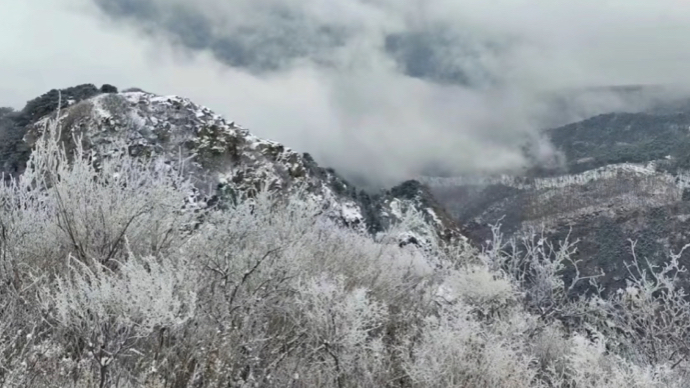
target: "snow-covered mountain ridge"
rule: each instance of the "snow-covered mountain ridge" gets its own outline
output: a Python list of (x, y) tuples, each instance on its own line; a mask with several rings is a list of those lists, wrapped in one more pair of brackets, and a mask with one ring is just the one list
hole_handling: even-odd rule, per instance
[(625, 163), (613, 164), (574, 174), (566, 174), (553, 177), (530, 177), (509, 175), (487, 176), (482, 175), (446, 177), (421, 176), (416, 179), (425, 184), (437, 187), (502, 185), (521, 190), (533, 190), (556, 189), (576, 185), (583, 185), (597, 180), (617, 178), (622, 176), (641, 177), (654, 177), (671, 185), (675, 185), (680, 189), (690, 188), (690, 171), (680, 171), (676, 174), (672, 174), (658, 170), (656, 160), (644, 164), (636, 163)]
[[(629, 239), (637, 241), (636, 254), (656, 264), (666, 259), (670, 251), (678, 252), (690, 239), (690, 105), (681, 104), (638, 113), (608, 113), (563, 126), (546, 130), (542, 133), (557, 151), (562, 164), (530, 167), (522, 176), (465, 176), (449, 178), (424, 177), (418, 179), (430, 187), (435, 196), (457, 220), (475, 243), (483, 244), (491, 238), (491, 224), (501, 223), (503, 233), (509, 235), (543, 231), (546, 237), (554, 242), (567, 238), (580, 241), (575, 259), (581, 261), (581, 270), (595, 275), (600, 267), (608, 274), (603, 284), (614, 288), (623, 286), (627, 274), (625, 264), (633, 259)], [(683, 265), (690, 266), (690, 252), (685, 252), (681, 258)]]
[[(482, 215), (476, 216), (472, 221), (479, 223), (488, 223), (495, 222), (501, 211), (509, 212), (512, 203), (519, 203), (523, 229), (539, 225), (549, 226), (555, 223), (572, 222), (573, 219), (592, 214), (607, 214), (612, 216), (622, 210), (663, 206), (682, 201), (683, 195), (690, 186), (690, 171), (679, 171), (674, 174), (656, 169), (656, 161), (644, 164), (626, 163), (609, 165), (577, 174), (569, 174), (553, 177), (536, 178), (504, 175), (500, 176), (471, 176), (446, 178), (434, 177), (422, 177), (418, 179), (433, 188), (445, 201), (450, 210), (472, 206), (474, 211), (481, 211)], [(471, 205), (473, 192), (510, 191), (505, 198), (498, 200), (483, 208)], [(453, 198), (452, 192), (459, 194)]]
[[(102, 93), (83, 99), (64, 99), (60, 116), (63, 140), (68, 144), (80, 136), (83, 146), (102, 155), (118, 151), (117, 147), (125, 144), (130, 155), (163, 157), (170, 166), (181, 168), (184, 160), (184, 168), (193, 180), (200, 196), (213, 203), (232, 196), (245, 195), (264, 188), (276, 192), (285, 192), (301, 188), (322, 205), (329, 216), (342, 225), (373, 234), (400, 220), (405, 209), (414, 209), (422, 214), (430, 229), (447, 241), (466, 241), (458, 226), (433, 199), (424, 186), (413, 181), (377, 194), (369, 194), (358, 190), (336, 174), (333, 170), (320, 167), (308, 154), (300, 154), (279, 143), (257, 137), (247, 129), (227, 120), (205, 107), (179, 96), (161, 96), (136, 90), (119, 93)], [(31, 146), (42, 133), (50, 114), (29, 124), (24, 139)], [(411, 231), (407, 238), (422, 243), (426, 238)]]

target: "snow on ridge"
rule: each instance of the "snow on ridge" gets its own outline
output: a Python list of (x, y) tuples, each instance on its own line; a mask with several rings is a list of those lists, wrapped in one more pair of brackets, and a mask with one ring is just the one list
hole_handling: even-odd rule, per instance
[(575, 185), (583, 185), (598, 180), (615, 178), (621, 174), (625, 174), (640, 177), (654, 177), (662, 180), (667, 183), (676, 185), (680, 188), (690, 188), (690, 171), (686, 171), (676, 175), (656, 171), (656, 162), (650, 162), (646, 164), (623, 163), (609, 165), (577, 174), (545, 178), (529, 178), (509, 175), (491, 176), (463, 176), (447, 178), (439, 177), (422, 177), (416, 178), (421, 182), (428, 185), (437, 187), (472, 186), (503, 185), (522, 190), (537, 190), (562, 188)]
[(154, 105), (172, 105), (177, 104), (193, 112), (194, 116), (204, 123), (217, 125), (221, 129), (231, 133), (240, 132), (245, 141), (249, 144), (249, 149), (256, 149), (262, 146), (267, 146), (272, 147), (279, 146), (283, 146), (285, 154), (294, 153), (292, 149), (276, 141), (259, 137), (251, 133), (248, 129), (241, 126), (232, 121), (228, 121), (222, 116), (215, 113), (209, 108), (195, 103), (189, 99), (175, 95), (162, 96), (144, 92), (135, 91), (119, 93), (128, 101), (133, 104)]
[[(309, 162), (299, 153), (281, 143), (260, 137), (209, 109), (186, 98), (175, 95), (162, 96), (141, 91), (128, 91), (115, 94), (101, 94), (85, 100), (91, 108), (88, 115), (83, 118), (95, 129), (87, 135), (107, 153), (113, 151), (107, 149), (113, 138), (124, 140), (130, 145), (140, 146), (159, 156), (180, 151), (185, 161), (190, 160), (200, 192), (208, 196), (218, 184), (253, 189), (259, 185), (273, 189), (289, 191), (306, 184), (309, 198), (322, 205), (328, 217), (363, 233), (368, 233), (368, 208), (358, 198), (333, 189), (332, 183), (345, 187), (335, 174), (324, 170), (325, 176), (314, 172)], [(404, 210), (407, 206), (420, 207), (416, 200), (394, 198), (388, 203), (382, 203), (378, 215), (391, 221), (403, 219)], [(228, 158), (204, 171), (202, 165), (196, 158), (200, 151), (211, 151), (203, 156), (209, 158), (228, 152), (228, 144), (232, 144), (233, 155), (241, 154), (241, 158), (232, 161)], [(445, 227), (438, 215), (432, 209), (419, 209), (427, 212), (434, 230)], [(68, 107), (61, 118), (66, 117)]]
[(441, 225), (443, 224), (442, 222), (434, 210), (430, 208), (426, 208), (427, 213), (431, 216), (433, 220), (437, 225)]
[(538, 229), (543, 226), (552, 227), (559, 223), (563, 223), (564, 220), (573, 219), (593, 214), (598, 214), (605, 215), (609, 217), (615, 217), (617, 213), (621, 209), (650, 208), (668, 205), (676, 202), (679, 198), (673, 198), (673, 193), (667, 193), (670, 195), (650, 196), (640, 196), (633, 193), (624, 193), (614, 197), (608, 198), (600, 203), (595, 203), (590, 205), (579, 207), (563, 212), (559, 212), (557, 216), (551, 214), (524, 221), (521, 226), (522, 230)]

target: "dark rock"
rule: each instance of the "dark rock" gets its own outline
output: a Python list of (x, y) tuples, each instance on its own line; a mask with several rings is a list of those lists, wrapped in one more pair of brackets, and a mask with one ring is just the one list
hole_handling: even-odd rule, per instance
[(118, 93), (118, 89), (116, 87), (109, 84), (105, 84), (101, 86), (100, 91), (103, 93)]

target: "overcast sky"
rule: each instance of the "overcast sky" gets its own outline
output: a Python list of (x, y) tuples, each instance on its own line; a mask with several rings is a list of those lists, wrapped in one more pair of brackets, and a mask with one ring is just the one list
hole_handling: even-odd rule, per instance
[[(548, 91), (604, 85), (645, 84), (686, 85), (690, 55), (690, 3), (677, 0), (184, 0), (0, 0), (0, 105), (21, 108), (26, 101), (52, 89), (86, 83), (109, 83), (122, 88), (135, 86), (151, 92), (185, 96), (207, 106), (261, 135), (314, 155), (323, 164), (330, 165), (352, 177), (358, 174), (387, 183), (416, 175), (426, 166), (439, 166), (454, 172), (493, 171), (524, 164), (518, 145), (536, 135), (544, 112), (538, 96)], [(612, 96), (577, 101), (593, 112), (622, 108), (622, 101)], [(540, 155), (550, 156), (549, 144), (541, 144)]]

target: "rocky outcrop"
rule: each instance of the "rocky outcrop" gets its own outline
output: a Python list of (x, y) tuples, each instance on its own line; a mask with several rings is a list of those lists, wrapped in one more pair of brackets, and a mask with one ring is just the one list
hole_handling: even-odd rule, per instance
[[(372, 194), (359, 190), (338, 175), (334, 170), (320, 167), (308, 154), (301, 154), (279, 143), (257, 137), (247, 129), (218, 115), (209, 109), (180, 96), (161, 96), (134, 89), (119, 93), (109, 86), (106, 92), (81, 100), (70, 100), (61, 107), (60, 120), (65, 147), (74, 147), (74, 139), (79, 139), (85, 148), (105, 157), (111, 152), (121, 152), (123, 144), (132, 156), (164, 158), (170, 166), (184, 170), (193, 180), (201, 198), (211, 204), (250, 194), (258, 190), (267, 189), (278, 193), (301, 189), (323, 206), (328, 215), (342, 225), (373, 235), (399, 220), (406, 209), (414, 208), (421, 213), (430, 229), (445, 241), (467, 242), (453, 220), (433, 198), (428, 190), (418, 182), (407, 182), (390, 190)], [(50, 114), (28, 124), (24, 140), (30, 146), (44, 133)], [(415, 238), (419, 244), (423, 244), (424, 236)]]

